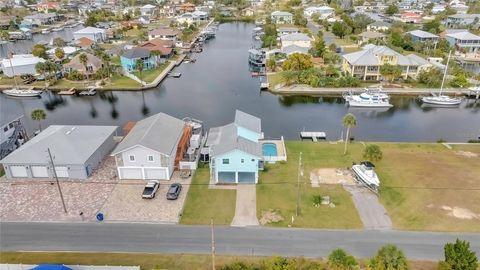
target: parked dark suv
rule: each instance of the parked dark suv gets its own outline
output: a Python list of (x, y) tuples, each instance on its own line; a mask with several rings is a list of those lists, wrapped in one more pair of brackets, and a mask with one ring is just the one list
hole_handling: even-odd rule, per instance
[(168, 191), (166, 195), (167, 200), (174, 200), (178, 199), (180, 193), (182, 188), (182, 185), (178, 183), (174, 183), (172, 184), (171, 184)]

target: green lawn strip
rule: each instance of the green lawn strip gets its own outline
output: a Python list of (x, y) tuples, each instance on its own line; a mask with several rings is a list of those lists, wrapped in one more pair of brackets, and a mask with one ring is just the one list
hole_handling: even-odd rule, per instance
[(213, 189), (209, 189), (208, 186), (210, 174), (208, 166), (197, 169), (193, 178), (188, 194), (181, 220), (181, 224), (210, 224), (212, 217), (214, 220), (215, 224), (230, 224), (233, 218), (235, 210), (236, 194), (236, 190)]
[[(350, 155), (342, 156), (342, 145), (334, 145), (326, 143), (319, 143), (291, 141), (286, 143), (288, 159), (286, 163), (282, 162), (272, 165), (267, 165), (268, 169), (260, 174), (260, 183), (257, 187), (257, 215), (260, 219), (263, 212), (272, 209), (278, 211), (285, 220), (268, 225), (283, 227), (291, 224), (292, 215), (295, 220), (293, 226), (298, 227), (332, 228), (353, 229), (361, 228), (362, 224), (349, 194), (339, 185), (326, 185), (316, 188), (311, 187), (309, 177), (310, 171), (317, 168), (344, 168), (351, 165), (352, 161), (359, 159), (358, 154), (363, 146), (359, 145), (351, 145)], [(300, 198), (300, 215), (295, 218), (296, 208), (298, 163), (298, 159), (301, 151), (304, 175), (301, 179)], [(323, 206), (315, 207), (312, 201), (313, 195), (329, 196), (336, 207)]]
[(121, 76), (116, 74), (111, 77), (110, 82), (102, 88), (105, 89), (120, 90), (125, 89), (141, 89), (141, 85), (137, 82), (125, 76)]
[(154, 81), (165, 69), (168, 66), (169, 62), (169, 61), (166, 62), (160, 65), (156, 68), (155, 69), (145, 70), (141, 72), (141, 74), (140, 76), (140, 72), (137, 71), (133, 73), (136, 77), (140, 78), (147, 83), (150, 83)]
[(267, 77), (270, 89), (274, 89), (275, 86), (281, 83), (282, 83), (282, 78), (279, 72), (272, 74), (268, 74)]
[[(212, 269), (211, 260), (211, 255), (168, 254), (136, 253), (89, 253), (67, 252), (0, 252), (0, 263), (21, 264), (42, 264), (46, 263), (53, 264), (78, 265), (101, 265), (124, 266), (140, 266), (142, 270), (153, 269), (164, 269), (187, 270), (193, 269), (204, 270)], [(247, 264), (261, 264), (263, 261), (272, 259), (272, 257), (255, 256), (229, 256), (215, 255), (216, 266), (221, 267), (234, 262), (241, 261)], [(424, 270), (437, 270), (437, 262), (429, 261), (410, 261), (410, 265), (411, 269)], [(310, 258), (306, 260), (324, 263), (326, 262), (319, 258)], [(362, 268), (366, 265), (366, 259), (360, 259), (359, 263)]]

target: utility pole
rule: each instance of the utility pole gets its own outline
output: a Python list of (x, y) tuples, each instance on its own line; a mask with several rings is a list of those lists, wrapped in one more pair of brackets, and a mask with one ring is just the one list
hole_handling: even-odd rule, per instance
[(214, 270), (216, 269), (215, 264), (215, 246), (214, 229), (214, 222), (212, 217), (211, 220), (211, 241), (212, 263), (212, 270)]
[(297, 192), (296, 209), (296, 216), (298, 217), (299, 212), (299, 208), (300, 192), (300, 178), (302, 174), (303, 176), (302, 167), (302, 152), (300, 152), (299, 159), (299, 163), (297, 179)]
[(51, 152), (49, 148), (47, 148), (47, 150), (51, 164), (54, 177), (55, 177), (56, 181), (60, 196), (63, 207), (64, 212), (67, 213), (67, 210), (63, 195), (58, 178), (55, 168), (54, 162), (53, 159)]

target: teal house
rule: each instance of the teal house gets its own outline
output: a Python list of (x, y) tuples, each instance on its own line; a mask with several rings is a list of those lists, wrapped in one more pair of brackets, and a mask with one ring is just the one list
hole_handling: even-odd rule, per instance
[(136, 64), (138, 59), (141, 59), (143, 62), (143, 70), (147, 70), (152, 69), (156, 67), (156, 62), (155, 57), (153, 57), (148, 49), (135, 47), (131, 49), (127, 50), (122, 54), (120, 58), (122, 67), (125, 71), (132, 72), (137, 71)]
[(210, 161), (210, 171), (211, 179), (217, 184), (237, 184), (241, 183), (250, 184), (256, 184), (258, 181), (258, 171), (263, 170), (264, 162), (262, 152), (262, 146), (260, 140), (264, 137), (261, 128), (261, 119), (238, 110), (235, 115), (235, 121), (227, 125), (210, 129), (207, 140), (206, 145), (209, 149)]

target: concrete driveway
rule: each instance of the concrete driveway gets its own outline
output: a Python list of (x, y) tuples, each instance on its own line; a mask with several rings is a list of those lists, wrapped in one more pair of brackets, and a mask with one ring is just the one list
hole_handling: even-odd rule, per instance
[(345, 185), (344, 188), (352, 194), (353, 201), (356, 207), (365, 229), (389, 230), (392, 229), (392, 223), (390, 218), (385, 208), (379, 201), (377, 196), (367, 189), (363, 187), (355, 185)]
[(231, 224), (231, 226), (237, 226), (241, 227), (246, 226), (258, 226), (259, 224), (256, 213), (256, 185), (250, 184), (238, 184), (236, 190), (236, 202), (235, 215)]

